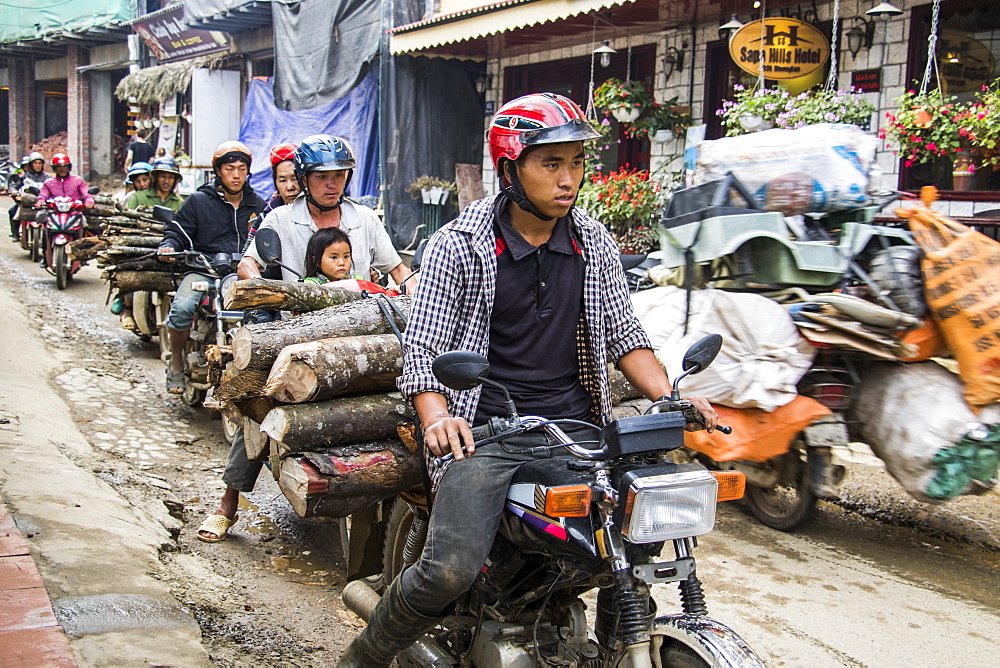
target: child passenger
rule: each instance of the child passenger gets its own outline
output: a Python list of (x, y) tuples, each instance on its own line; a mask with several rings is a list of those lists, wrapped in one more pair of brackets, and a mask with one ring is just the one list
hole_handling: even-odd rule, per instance
[(351, 279), (362, 280), (360, 276), (351, 273), (352, 262), (350, 238), (342, 229), (332, 227), (319, 229), (310, 239), (307, 245), (305, 261), (305, 283), (320, 284), (345, 279)]

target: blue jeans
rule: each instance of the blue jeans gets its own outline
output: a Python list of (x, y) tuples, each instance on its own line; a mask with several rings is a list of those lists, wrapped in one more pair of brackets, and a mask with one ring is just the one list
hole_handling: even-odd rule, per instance
[[(477, 449), (471, 457), (450, 465), (439, 486), (433, 503), (427, 539), (420, 560), (400, 574), (402, 596), (413, 610), (428, 617), (437, 617), (473, 584), (488, 556), (503, 512), (508, 488), (519, 467), (539, 457), (505, 452), (500, 443), (492, 443)], [(538, 446), (546, 443), (546, 436), (539, 430), (506, 441), (507, 445)], [(579, 440), (593, 438), (593, 430), (582, 428), (565, 428), (567, 434)], [(555, 457), (570, 459), (562, 450), (557, 450)]]
[(169, 328), (178, 331), (186, 331), (191, 327), (199, 304), (206, 293), (194, 291), (192, 284), (197, 281), (215, 281), (213, 277), (197, 273), (187, 273), (178, 287), (172, 301), (166, 323)]

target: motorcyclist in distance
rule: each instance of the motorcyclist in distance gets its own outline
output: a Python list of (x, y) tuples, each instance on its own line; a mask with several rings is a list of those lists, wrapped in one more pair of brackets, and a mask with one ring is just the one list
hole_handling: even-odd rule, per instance
[(56, 176), (45, 181), (41, 188), (36, 207), (41, 208), (47, 200), (55, 197), (64, 196), (82, 201), (86, 209), (91, 209), (94, 205), (94, 198), (88, 191), (88, 186), (83, 179), (70, 173), (72, 168), (72, 162), (68, 155), (61, 153), (53, 154), (51, 164)]
[[(35, 151), (28, 155), (23, 157), (21, 163), (21, 172), (18, 176), (18, 181), (14, 189), (19, 190), (28, 187), (35, 187), (40, 189), (45, 182), (50, 178), (44, 171), (45, 163), (44, 156), (39, 152)], [(17, 219), (18, 204), (9, 210), (9, 216), (11, 228), (11, 236), (14, 240), (18, 240), (20, 223)]]

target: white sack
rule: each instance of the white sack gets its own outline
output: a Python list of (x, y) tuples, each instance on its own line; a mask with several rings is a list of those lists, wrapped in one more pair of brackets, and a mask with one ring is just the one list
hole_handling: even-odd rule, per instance
[(995, 404), (985, 407), (977, 417), (963, 400), (960, 378), (931, 360), (912, 364), (872, 363), (865, 367), (852, 404), (849, 420), (860, 422), (861, 438), (885, 464), (887, 470), (913, 498), (919, 501), (938, 504), (942, 500), (929, 498), (922, 492), (937, 472), (931, 461), (938, 451), (955, 443), (966, 433), (968, 424), (982, 422), (988, 424), (1000, 421), (1000, 405)]
[(878, 139), (855, 126), (843, 124), (816, 124), (793, 130), (775, 129), (738, 136), (700, 142), (694, 181), (696, 185), (721, 178), (731, 171), (764, 209), (781, 212), (787, 216), (812, 212), (840, 211), (865, 205), (868, 201), (868, 188), (875, 162)]
[(773, 301), (759, 295), (728, 292), (712, 289), (696, 290), (691, 293), (692, 304), (687, 337), (684, 336), (685, 290), (674, 287), (662, 287), (635, 293), (632, 298), (636, 313), (649, 336), (657, 356), (673, 380), (680, 375), (683, 355), (690, 345), (707, 334), (718, 333), (725, 339), (722, 350), (715, 362), (702, 373), (689, 376), (681, 382), (682, 396), (703, 396), (715, 403), (737, 408), (758, 407), (769, 412), (792, 401), (797, 394), (796, 384), (811, 366), (816, 351), (800, 334), (785, 309)]

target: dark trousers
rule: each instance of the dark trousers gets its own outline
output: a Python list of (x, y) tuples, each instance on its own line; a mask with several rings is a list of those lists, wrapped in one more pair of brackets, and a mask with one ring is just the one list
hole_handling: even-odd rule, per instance
[[(413, 610), (428, 617), (437, 617), (472, 585), (488, 555), (503, 512), (508, 488), (519, 468), (538, 457), (506, 452), (498, 442), (478, 448), (472, 457), (451, 464), (440, 483), (433, 503), (427, 539), (420, 560), (400, 575), (402, 595)], [(547, 439), (542, 431), (534, 431), (507, 441), (507, 445), (537, 446), (546, 444)], [(581, 440), (593, 438), (593, 430), (574, 428), (565, 430), (571, 437)], [(556, 450), (555, 457), (568, 458), (564, 450)]]
[(18, 205), (16, 204), (8, 211), (10, 225), (11, 229), (11, 235), (15, 237), (19, 236), (19, 231), (20, 223), (17, 219)]

